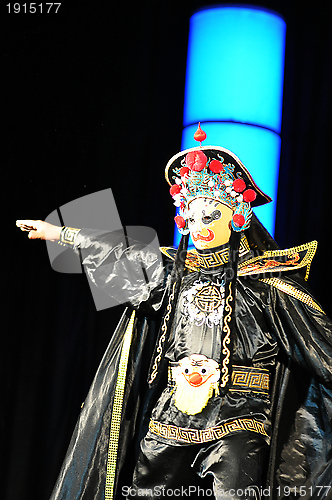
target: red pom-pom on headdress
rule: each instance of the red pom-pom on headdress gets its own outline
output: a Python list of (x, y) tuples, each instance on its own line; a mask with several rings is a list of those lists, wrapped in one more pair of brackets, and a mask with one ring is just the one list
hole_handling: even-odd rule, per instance
[(171, 186), (170, 190), (170, 194), (173, 196), (179, 193), (180, 193), (181, 189), (181, 186), (177, 185), (179, 184), (175, 184)]
[(245, 217), (241, 214), (235, 214), (232, 219), (235, 226), (240, 228), (240, 227), (244, 226), (245, 222)]
[(189, 168), (187, 167), (181, 167), (180, 172), (180, 176), (182, 177), (188, 174), (189, 174)]
[(192, 151), (187, 154), (185, 160), (186, 165), (193, 171), (200, 171), (204, 169), (206, 165), (207, 161), (207, 157), (206, 156), (203, 152), (198, 150), (199, 151)]
[(249, 203), (253, 202), (256, 198), (257, 194), (256, 193), (253, 189), (248, 189), (243, 192), (243, 199), (245, 202), (249, 202)]
[(209, 169), (214, 173), (218, 174), (219, 173), (224, 169), (223, 165), (220, 161), (216, 160), (212, 160), (209, 165)]
[(246, 189), (246, 184), (243, 179), (237, 179), (233, 181), (233, 185), (232, 186), (235, 192), (240, 193)]
[(178, 215), (174, 217), (175, 222), (178, 228), (181, 229), (185, 227), (186, 223), (185, 219), (181, 216)]

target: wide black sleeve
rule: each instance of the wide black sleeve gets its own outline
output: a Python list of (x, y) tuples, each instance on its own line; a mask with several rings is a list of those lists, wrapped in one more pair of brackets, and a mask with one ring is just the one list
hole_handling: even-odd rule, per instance
[(155, 310), (159, 308), (166, 285), (165, 269), (159, 249), (158, 239), (155, 231), (147, 227), (133, 227), (117, 231), (109, 232), (87, 229), (82, 229), (76, 234), (72, 247), (75, 252), (79, 253), (82, 263), (89, 278), (93, 284), (113, 298), (119, 303), (129, 303), (137, 309), (143, 302), (148, 303)]

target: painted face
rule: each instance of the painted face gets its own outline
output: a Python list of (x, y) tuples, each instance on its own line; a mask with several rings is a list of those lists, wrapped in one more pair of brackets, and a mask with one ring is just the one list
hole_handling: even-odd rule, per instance
[(197, 249), (205, 249), (217, 247), (228, 242), (231, 234), (230, 223), (233, 213), (232, 209), (215, 200), (207, 198), (197, 198), (191, 202), (189, 206), (188, 227), (194, 244)]

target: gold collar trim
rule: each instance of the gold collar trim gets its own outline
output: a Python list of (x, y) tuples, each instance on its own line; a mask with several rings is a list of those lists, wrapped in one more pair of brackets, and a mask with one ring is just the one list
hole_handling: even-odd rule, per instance
[[(260, 256), (249, 258), (240, 263), (238, 267), (238, 276), (258, 275), (268, 273), (274, 273), (305, 268), (305, 279), (307, 280), (309, 275), (310, 267), (318, 245), (317, 241), (312, 241), (302, 245), (288, 249), (280, 250), (272, 250), (266, 251)], [(200, 269), (212, 269), (227, 263), (228, 259), (228, 247), (217, 252), (213, 252), (204, 254), (200, 254), (194, 249), (188, 251), (185, 263), (186, 268), (192, 271), (197, 271)], [(243, 236), (240, 243), (239, 258), (243, 258), (250, 252), (250, 248), (247, 239)], [(176, 249), (172, 247), (161, 247), (161, 251), (166, 255), (173, 260), (175, 259)]]
[[(218, 251), (214, 252), (206, 253), (198, 253), (196, 249), (189, 250), (186, 257), (185, 264), (186, 268), (192, 271), (196, 271), (200, 269), (211, 270), (227, 263), (228, 261), (229, 250), (228, 246)], [(239, 255), (240, 259), (250, 252), (249, 244), (246, 237), (244, 236), (240, 240)], [(175, 247), (160, 247), (161, 252), (173, 260), (175, 259), (176, 251)]]

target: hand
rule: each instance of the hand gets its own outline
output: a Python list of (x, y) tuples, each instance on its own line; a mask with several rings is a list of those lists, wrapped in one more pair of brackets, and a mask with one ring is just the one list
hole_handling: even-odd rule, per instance
[(55, 226), (44, 221), (38, 220), (17, 220), (15, 225), (23, 231), (28, 232), (29, 239), (37, 239), (55, 241), (59, 240), (60, 234), (62, 228), (58, 226)]

